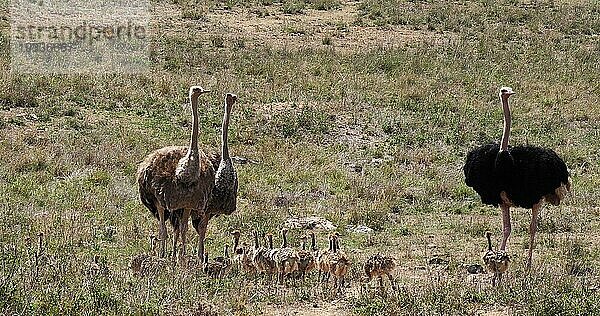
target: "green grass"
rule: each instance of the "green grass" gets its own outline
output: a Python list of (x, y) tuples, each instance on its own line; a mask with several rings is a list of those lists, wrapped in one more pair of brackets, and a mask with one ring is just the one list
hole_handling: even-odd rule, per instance
[[(283, 47), (240, 37), (233, 45), (224, 31), (206, 32), (201, 23), (225, 7), (234, 11), (251, 7), (244, 1), (210, 1), (198, 6), (188, 1), (168, 1), (179, 9), (191, 32), (176, 30), (153, 40), (151, 73), (144, 75), (25, 75), (9, 73), (8, 24), (3, 23), (0, 41), (0, 193), (0, 311), (9, 314), (181, 314), (254, 315), (263, 310), (288, 309), (335, 301), (342, 312), (360, 315), (454, 314), (469, 315), (498, 311), (529, 315), (576, 315), (600, 313), (598, 288), (600, 252), (596, 233), (600, 228), (599, 104), (600, 4), (596, 1), (364, 1), (359, 2), (351, 27), (367, 27), (429, 35), (406, 40), (393, 47), (365, 47), (347, 50), (335, 49), (339, 38), (324, 38), (319, 49), (301, 45)], [(290, 216), (320, 215), (334, 222), (354, 263), (350, 275), (352, 286), (345, 296), (335, 296), (312, 275), (307, 283), (292, 289), (235, 274), (218, 281), (179, 269), (143, 278), (131, 276), (127, 266), (131, 256), (147, 251), (147, 236), (156, 230), (156, 222), (138, 200), (135, 176), (138, 163), (153, 150), (167, 145), (188, 143), (190, 123), (186, 92), (191, 84), (200, 84), (215, 92), (201, 98), (200, 140), (205, 149), (218, 149), (223, 96), (227, 90), (239, 95), (229, 132), (231, 153), (259, 162), (237, 166), (240, 182), (237, 213), (211, 221), (207, 246), (211, 254), (219, 251), (233, 228), (243, 230), (243, 240), (250, 243), (250, 230), (276, 232)], [(479, 197), (463, 183), (462, 166), (467, 151), (476, 145), (501, 138), (501, 111), (496, 94), (500, 85), (511, 85), (518, 94), (513, 98), (512, 142), (542, 145), (555, 149), (566, 161), (573, 179), (573, 193), (561, 207), (546, 206), (542, 213), (534, 260), (536, 269), (529, 277), (524, 271), (530, 212), (514, 209), (510, 251), (515, 259), (503, 286), (491, 289), (488, 280), (468, 280), (460, 265), (479, 262), (485, 243), (483, 233), (488, 229), (500, 236), (500, 210), (480, 205)], [(399, 259), (398, 282), (402, 290), (381, 295), (374, 290), (360, 291), (361, 260), (376, 252), (391, 253)], [(309, 15), (315, 9), (334, 13), (347, 4), (340, 1), (256, 1), (271, 14)], [(425, 260), (438, 253), (451, 261), (448, 271), (421, 270)], [(346, 232), (346, 225), (367, 225), (376, 231), (370, 236)], [(295, 24), (280, 32), (312, 36), (312, 27)], [(45, 256), (36, 256), (37, 232), (44, 232)], [(90, 270), (95, 256), (104, 268), (100, 274)], [(292, 230), (291, 241), (297, 246), (302, 230)], [(348, 164), (362, 165), (362, 173), (353, 172)], [(320, 246), (325, 244), (325, 232), (318, 232)], [(289, 203), (274, 203), (282, 195)]]

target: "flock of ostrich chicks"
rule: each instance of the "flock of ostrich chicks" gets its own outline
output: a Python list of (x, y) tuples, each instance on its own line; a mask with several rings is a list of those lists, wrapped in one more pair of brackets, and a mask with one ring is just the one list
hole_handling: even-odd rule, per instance
[[(198, 146), (198, 98), (209, 91), (197, 86), (191, 86), (189, 95), (192, 111), (192, 132), (189, 146), (170, 146), (159, 149), (149, 154), (139, 166), (137, 176), (141, 201), (159, 221), (158, 237), (151, 236), (151, 254), (142, 254), (133, 258), (130, 265), (135, 274), (144, 274), (166, 262), (167, 221), (171, 224), (173, 231), (172, 257), (179, 260), (183, 265), (201, 267), (206, 274), (215, 277), (221, 277), (232, 268), (252, 274), (277, 274), (278, 282), (284, 284), (289, 277), (302, 278), (312, 270), (318, 270), (320, 280), (326, 281), (333, 277), (335, 287), (342, 289), (352, 261), (340, 246), (340, 237), (337, 233), (328, 235), (329, 245), (328, 249), (318, 249), (314, 232), (310, 233), (310, 249), (307, 242), (309, 236), (303, 235), (300, 249), (289, 246), (287, 239), (287, 228), (281, 231), (282, 245), (278, 248), (273, 247), (273, 237), (270, 233), (265, 235), (265, 246), (259, 245), (259, 232), (253, 231), (253, 248), (240, 243), (240, 231), (233, 232), (233, 249), (230, 257), (229, 244), (225, 246), (223, 255), (210, 259), (204, 248), (207, 225), (212, 217), (232, 214), (236, 209), (238, 178), (228, 149), (227, 134), (232, 108), (237, 99), (236, 95), (228, 93), (226, 97), (222, 128), (222, 147), (220, 153), (204, 153)], [(502, 275), (508, 268), (510, 258), (506, 250), (507, 242), (511, 232), (510, 207), (520, 207), (533, 209), (530, 229), (529, 254), (527, 268), (531, 267), (533, 246), (539, 211), (545, 201), (557, 206), (570, 190), (569, 172), (564, 162), (553, 150), (534, 146), (509, 146), (511, 119), (508, 98), (515, 94), (511, 88), (501, 87), (499, 95), (504, 115), (504, 126), (501, 142), (479, 146), (468, 153), (464, 167), (465, 182), (479, 194), (484, 204), (499, 206), (502, 212), (503, 238), (499, 250), (493, 250), (490, 231), (486, 233), (488, 250), (483, 257), (487, 269), (494, 274), (492, 281), (493, 285), (501, 281)], [(369, 257), (362, 265), (367, 281), (377, 277), (382, 288), (384, 275), (394, 284), (392, 273), (397, 264), (393, 257), (376, 254)], [(197, 257), (186, 256), (187, 230), (189, 218), (199, 236)], [(157, 257), (154, 248), (158, 243), (159, 247)], [(181, 236), (181, 247), (177, 242)]]
[[(194, 257), (188, 258), (187, 268), (199, 268), (210, 277), (221, 278), (232, 270), (252, 275), (262, 274), (271, 277), (275, 274), (279, 283), (283, 284), (291, 278), (304, 280), (307, 274), (316, 269), (319, 273), (319, 280), (326, 282), (331, 278), (336, 289), (341, 290), (345, 283), (352, 262), (347, 254), (340, 246), (340, 236), (337, 232), (328, 235), (329, 244), (328, 248), (318, 249), (315, 233), (311, 231), (308, 236), (304, 234), (301, 238), (301, 245), (299, 249), (289, 246), (287, 236), (288, 230), (284, 228), (281, 232), (282, 244), (279, 248), (273, 246), (273, 236), (270, 232), (264, 235), (265, 245), (261, 246), (259, 242), (259, 234), (255, 229), (252, 233), (253, 239), (253, 247), (249, 247), (244, 243), (240, 243), (241, 234), (238, 230), (231, 232), (233, 239), (233, 248), (231, 254), (229, 250), (230, 244), (225, 244), (222, 256), (217, 256), (210, 260), (207, 252), (205, 251), (202, 262), (193, 261)], [(369, 282), (374, 278), (379, 278), (379, 286), (383, 287), (383, 276), (387, 276), (392, 286), (396, 286), (392, 274), (397, 264), (393, 257), (374, 253), (364, 264), (365, 280)], [(159, 239), (154, 235), (150, 235), (150, 254), (141, 254), (134, 257), (129, 266), (136, 275), (145, 275), (164, 268), (169, 264), (167, 259), (160, 259), (156, 258), (155, 245)], [(308, 246), (308, 239), (310, 235), (310, 246)]]

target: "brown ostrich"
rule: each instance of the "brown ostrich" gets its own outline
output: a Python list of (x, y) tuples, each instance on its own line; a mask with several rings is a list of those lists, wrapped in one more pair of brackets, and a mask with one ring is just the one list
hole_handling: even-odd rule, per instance
[(232, 232), (234, 245), (233, 252), (233, 261), (235, 268), (241, 271), (248, 273), (252, 273), (257, 272), (252, 262), (252, 251), (248, 248), (246, 244), (242, 242), (240, 246), (240, 237), (241, 235), (239, 229)]
[(346, 276), (348, 272), (351, 262), (347, 255), (344, 251), (340, 249), (339, 236), (337, 233), (332, 236), (333, 246), (333, 252), (330, 257), (330, 272), (334, 277), (334, 286), (339, 292), (344, 285)]
[[(236, 202), (238, 187), (238, 178), (229, 153), (228, 144), (228, 130), (231, 113), (233, 106), (237, 100), (236, 94), (227, 93), (225, 100), (225, 106), (222, 124), (222, 147), (219, 164), (214, 166), (216, 169), (215, 182), (207, 204), (205, 212), (199, 211), (192, 212), (192, 224), (199, 235), (198, 253), (203, 253), (203, 243), (210, 218), (221, 214), (230, 215), (236, 210)], [(215, 158), (219, 155), (213, 155)]]
[(298, 276), (304, 280), (306, 274), (312, 270), (316, 267), (316, 263), (314, 255), (312, 251), (308, 249), (306, 245), (307, 243), (307, 236), (303, 235), (301, 239), (302, 240), (301, 245), (301, 250), (298, 251)]
[[(139, 187), (140, 197), (143, 203), (159, 220), (159, 236), (161, 243), (160, 254), (163, 258), (165, 254), (165, 244), (167, 236), (165, 221), (169, 217), (174, 225), (173, 250), (174, 258), (177, 254), (177, 243), (180, 232), (182, 237), (181, 258), (185, 258), (187, 225), (192, 210), (199, 212), (204, 212), (208, 200), (214, 186), (215, 172), (212, 164), (208, 158), (198, 147), (198, 99), (200, 95), (209, 92), (198, 86), (191, 86), (189, 95), (192, 109), (192, 131), (189, 147), (181, 146), (170, 146), (159, 149), (153, 152), (139, 165), (137, 178)], [(175, 220), (173, 212), (181, 209), (181, 215)]]
[(209, 257), (208, 252), (205, 252), (203, 258), (203, 262), (202, 266), (203, 272), (207, 274), (209, 276), (214, 278), (218, 278), (222, 277), (223, 274), (227, 268), (227, 263), (217, 260), (209, 260)]
[[(334, 246), (333, 235), (329, 235), (329, 248), (325, 250), (316, 250), (317, 254), (316, 259), (317, 263), (317, 267), (319, 271), (319, 280), (323, 282), (324, 281), (328, 281), (330, 276), (331, 266), (331, 258), (334, 250)], [(313, 247), (316, 248), (315, 242), (313, 237)]]
[(492, 285), (494, 286), (500, 283), (502, 278), (502, 274), (507, 271), (509, 264), (510, 259), (507, 253), (503, 250), (495, 251), (492, 249), (491, 236), (491, 232), (486, 232), (486, 236), (488, 243), (488, 251), (484, 254), (483, 259), (487, 268), (489, 272), (494, 273), (492, 280)]
[(232, 260), (234, 269), (241, 270), (242, 268), (242, 260), (244, 252), (244, 248), (240, 246), (240, 237), (241, 235), (239, 230), (236, 230), (230, 233), (233, 237), (233, 256)]
[(468, 153), (463, 170), (466, 184), (474, 189), (480, 196), (483, 203), (495, 206), (500, 206), (502, 212), (503, 232), (503, 237), (500, 249), (505, 252), (508, 238), (511, 232), (510, 207), (520, 207), (532, 209), (532, 215), (529, 230), (530, 235), (527, 268), (530, 270), (538, 217), (539, 213), (544, 201), (558, 206), (570, 188), (571, 184), (567, 167), (561, 158), (551, 149), (533, 146), (509, 146), (509, 139), (511, 123), (511, 117), (509, 103), (509, 97), (515, 94), (510, 87), (502, 87), (499, 94), (504, 114), (504, 128), (500, 144), (488, 144), (475, 148)]
[(258, 233), (255, 229), (253, 232), (254, 244), (254, 249), (252, 255), (252, 262), (257, 272), (267, 273), (271, 273), (272, 265), (271, 260), (269, 257), (270, 250), (265, 247), (261, 247), (259, 244), (259, 240)]
[(298, 263), (299, 259), (298, 254), (296, 250), (288, 246), (287, 238), (287, 234), (288, 230), (284, 228), (281, 231), (282, 240), (282, 244), (281, 248), (272, 249), (269, 255), (271, 259), (275, 264), (276, 270), (278, 274), (278, 279), (280, 284), (283, 284), (286, 277), (298, 270)]
[(367, 278), (367, 282), (370, 282), (374, 277), (378, 277), (380, 289), (383, 287), (383, 277), (385, 274), (388, 278), (393, 288), (396, 285), (392, 276), (392, 271), (396, 268), (396, 263), (394, 258), (389, 256), (385, 256), (380, 254), (375, 254), (367, 259), (364, 265), (364, 270)]
[(135, 256), (130, 260), (129, 267), (134, 275), (139, 276), (144, 276), (157, 274), (162, 271), (166, 270), (169, 265), (168, 259), (160, 258), (156, 257), (156, 245), (159, 239), (152, 233), (149, 238), (150, 248), (149, 253), (142, 253)]

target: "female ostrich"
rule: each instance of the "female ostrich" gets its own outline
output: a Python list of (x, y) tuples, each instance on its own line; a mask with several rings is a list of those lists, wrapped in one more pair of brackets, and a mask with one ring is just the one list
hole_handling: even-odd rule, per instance
[(508, 87), (502, 87), (499, 95), (503, 106), (504, 118), (504, 126), (501, 144), (487, 144), (472, 150), (468, 153), (464, 169), (466, 184), (471, 187), (480, 195), (482, 202), (489, 205), (500, 206), (503, 217), (503, 238), (500, 249), (505, 252), (507, 241), (511, 233), (510, 212), (510, 206), (532, 208), (532, 217), (529, 230), (530, 234), (528, 261), (527, 268), (531, 268), (533, 246), (536, 230), (538, 215), (544, 200), (554, 205), (559, 205), (564, 196), (570, 189), (569, 173), (565, 164), (553, 150), (534, 146), (508, 146), (511, 122), (511, 118), (508, 98), (515, 93)]
[[(173, 253), (177, 256), (177, 240), (180, 232), (182, 236), (181, 258), (185, 258), (187, 223), (192, 210), (204, 212), (209, 197), (214, 185), (215, 174), (212, 164), (208, 158), (198, 147), (198, 99), (200, 95), (209, 92), (198, 86), (192, 86), (189, 93), (192, 110), (192, 132), (189, 147), (181, 146), (170, 146), (159, 149), (148, 155), (138, 168), (138, 182), (141, 200), (159, 220), (159, 235), (161, 242), (161, 256), (165, 256), (165, 245), (167, 234), (165, 221), (168, 217), (177, 228), (174, 232), (173, 245)], [(174, 210), (181, 210), (181, 215), (175, 220)]]
[(235, 94), (228, 93), (226, 96), (225, 109), (222, 124), (222, 144), (221, 159), (216, 171), (214, 187), (212, 191), (206, 207), (206, 212), (192, 212), (192, 224), (200, 236), (199, 248), (198, 253), (203, 253), (203, 248), (202, 241), (205, 235), (209, 219), (213, 217), (222, 214), (231, 215), (236, 209), (236, 201), (238, 186), (238, 181), (236, 172), (229, 154), (228, 145), (228, 129), (232, 108), (237, 99)]

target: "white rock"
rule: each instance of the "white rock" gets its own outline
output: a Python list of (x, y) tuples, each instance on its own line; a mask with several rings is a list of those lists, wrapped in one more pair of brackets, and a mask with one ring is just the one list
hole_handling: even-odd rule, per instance
[(326, 219), (320, 217), (314, 216), (309, 217), (297, 218), (296, 217), (287, 219), (284, 225), (290, 228), (315, 229), (330, 230), (335, 230), (336, 226), (330, 221)]
[(367, 226), (363, 225), (355, 225), (357, 226), (352, 225), (348, 225), (346, 229), (348, 232), (352, 232), (362, 234), (368, 234), (373, 232), (374, 230), (371, 228)]

